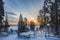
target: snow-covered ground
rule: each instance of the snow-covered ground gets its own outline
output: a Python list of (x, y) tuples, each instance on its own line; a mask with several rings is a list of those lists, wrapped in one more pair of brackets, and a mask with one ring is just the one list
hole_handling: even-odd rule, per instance
[[(0, 40), (60, 40), (60, 38), (51, 37), (45, 38), (45, 32), (41, 31), (38, 31), (35, 35), (31, 35), (30, 38), (24, 37), (18, 37), (17, 34), (9, 34), (5, 36), (1, 36), (0, 34)], [(9, 27), (15, 30), (17, 30), (17, 26), (11, 26), (13, 27)], [(32, 33), (34, 32), (29, 32)]]

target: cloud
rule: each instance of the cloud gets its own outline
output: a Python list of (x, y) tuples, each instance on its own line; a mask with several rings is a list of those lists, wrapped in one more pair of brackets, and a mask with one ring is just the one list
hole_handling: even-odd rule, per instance
[[(27, 17), (29, 20), (29, 18), (35, 20), (36, 20), (36, 15), (37, 17), (38, 11), (42, 8), (43, 4), (43, 1), (45, 0), (4, 0), (5, 4), (4, 3), (5, 6), (4, 7), (5, 11), (10, 12), (12, 12), (7, 15), (11, 15), (9, 14), (14, 15), (16, 15), (13, 17), (18, 19), (21, 12), (23, 16), (23, 17)], [(12, 17), (9, 17), (11, 20), (13, 16), (10, 16)]]

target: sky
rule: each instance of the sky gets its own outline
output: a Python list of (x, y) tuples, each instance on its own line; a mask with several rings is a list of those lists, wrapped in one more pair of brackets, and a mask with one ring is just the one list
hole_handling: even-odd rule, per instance
[(10, 12), (16, 14), (14, 15), (8, 14), (9, 16), (9, 20), (18, 20), (19, 18), (19, 16), (21, 13), (24, 19), (25, 17), (29, 20), (36, 20), (38, 13), (39, 15), (39, 9), (40, 11), (43, 7), (43, 4), (44, 0), (3, 0), (4, 4), (4, 8), (5, 12)]

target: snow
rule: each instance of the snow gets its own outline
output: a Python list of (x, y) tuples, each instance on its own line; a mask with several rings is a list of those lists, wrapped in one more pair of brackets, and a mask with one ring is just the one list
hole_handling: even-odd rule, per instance
[(17, 30), (18, 28), (18, 26), (12, 26), (7, 29), (11, 30), (9, 29)]
[(22, 35), (26, 34), (24, 35), (35, 34), (31, 31), (27, 32), (19, 33)]
[[(0, 35), (0, 40), (60, 40), (60, 38), (50, 37), (45, 37), (45, 32), (43, 31), (38, 31), (35, 36), (34, 34), (32, 37), (32, 34), (30, 38), (22, 37), (18, 37), (18, 35), (16, 34), (9, 34), (5, 36)], [(12, 26), (14, 27), (10, 27), (13, 29), (17, 30), (17, 26)], [(26, 34), (31, 33), (33, 34), (33, 32), (31, 31)]]

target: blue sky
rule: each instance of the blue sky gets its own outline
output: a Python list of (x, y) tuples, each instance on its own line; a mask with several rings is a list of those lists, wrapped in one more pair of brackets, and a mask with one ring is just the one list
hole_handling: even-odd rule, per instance
[(36, 20), (36, 16), (39, 14), (39, 10), (42, 9), (44, 0), (2, 0), (5, 2), (4, 7), (5, 12), (11, 12), (17, 14), (13, 16), (18, 19), (20, 14), (24, 15), (23, 16), (23, 17), (27, 17), (27, 19), (32, 20)]

